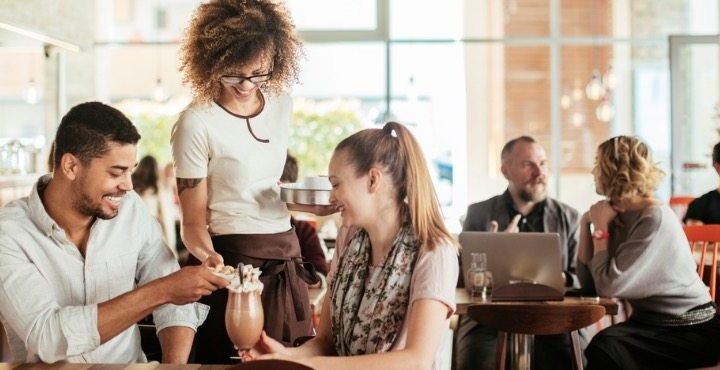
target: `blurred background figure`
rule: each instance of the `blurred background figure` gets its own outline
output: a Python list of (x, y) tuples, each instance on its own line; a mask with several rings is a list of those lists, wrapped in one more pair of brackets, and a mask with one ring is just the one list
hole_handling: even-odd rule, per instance
[[(713, 189), (692, 201), (688, 206), (687, 211), (684, 218), (684, 222), (688, 225), (720, 224), (720, 187)], [(720, 176), (720, 142), (713, 147), (712, 158), (712, 166), (716, 173)]]
[(167, 190), (165, 183), (160, 181), (160, 177), (159, 168), (156, 159), (150, 155), (146, 155), (141, 159), (132, 175), (132, 181), (134, 190), (140, 195), (150, 213), (157, 219), (161, 226), (166, 244), (177, 257), (175, 222), (177, 212), (173, 203), (172, 193)]
[(174, 168), (172, 162), (168, 162), (164, 167), (161, 173), (160, 181), (161, 187), (165, 189), (170, 200), (169, 208), (167, 217), (173, 221), (174, 227), (175, 242), (174, 246), (178, 254), (178, 259), (182, 267), (186, 263), (189, 255), (189, 252), (183, 243), (180, 234), (180, 230), (181, 226), (180, 221), (180, 209), (179, 198), (177, 190), (177, 186)]
[[(329, 270), (326, 260), (325, 253), (316, 229), (310, 221), (298, 220), (292, 215), (290, 221), (298, 237), (301, 251), (301, 256), (309, 262), (315, 267), (316, 272), (320, 273), (326, 276)], [(292, 183), (297, 181), (298, 175), (298, 164), (296, 159), (288, 153), (280, 181), (283, 183)]]
[(52, 173), (54, 169), (54, 159), (55, 143), (53, 140), (50, 147), (46, 164), (47, 171), (48, 173)]
[(161, 175), (160, 182), (170, 193), (172, 196), (174, 204), (179, 204), (177, 193), (177, 186), (175, 176), (174, 168), (172, 163), (167, 163), (164, 167)]

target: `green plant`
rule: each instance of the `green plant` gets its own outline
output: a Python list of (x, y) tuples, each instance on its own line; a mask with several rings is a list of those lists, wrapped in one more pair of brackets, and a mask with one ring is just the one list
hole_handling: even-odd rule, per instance
[(140, 158), (146, 155), (151, 155), (155, 157), (159, 165), (163, 166), (171, 161), (170, 137), (171, 129), (177, 119), (177, 114), (172, 115), (143, 112), (129, 117), (136, 126), (142, 137), (140, 141), (138, 150)]
[(289, 150), (291, 154), (297, 158), (299, 165), (299, 178), (306, 176), (327, 174), (328, 165), (334, 148), (341, 140), (362, 128), (360, 119), (354, 106), (359, 105), (351, 101), (332, 101), (318, 102), (296, 99), (292, 122), (290, 127)]

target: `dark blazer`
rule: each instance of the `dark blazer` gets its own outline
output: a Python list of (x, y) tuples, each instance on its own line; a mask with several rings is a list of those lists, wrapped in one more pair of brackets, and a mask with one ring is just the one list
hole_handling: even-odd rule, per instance
[[(579, 282), (575, 272), (579, 233), (579, 214), (577, 210), (563, 203), (548, 197), (546, 201), (543, 216), (544, 232), (555, 232), (560, 235), (561, 243), (564, 247), (561, 251), (563, 269), (566, 276), (566, 286), (579, 288)], [(497, 222), (500, 230), (504, 230), (511, 221), (508, 206), (510, 194), (507, 192), (478, 203), (471, 204), (468, 208), (466, 217), (463, 226), (463, 231), (487, 231), (492, 220)], [(461, 272), (460, 279), (464, 280)]]

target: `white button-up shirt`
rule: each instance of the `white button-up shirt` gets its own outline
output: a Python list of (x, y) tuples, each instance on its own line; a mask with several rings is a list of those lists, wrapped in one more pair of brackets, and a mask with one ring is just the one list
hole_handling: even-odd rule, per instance
[[(118, 215), (110, 220), (96, 219), (91, 228), (84, 259), (78, 249), (47, 213), (38, 194), (38, 183), (42, 189), (51, 177), (47, 175), (40, 178), (29, 196), (13, 202), (0, 210), (0, 320), (5, 327), (15, 362), (55, 362), (120, 363), (147, 362), (141, 348), (139, 328), (135, 324), (102, 345), (97, 327), (98, 304), (109, 300), (148, 282), (169, 274), (179, 269), (178, 263), (163, 242), (159, 224), (147, 211), (138, 195), (131, 191), (123, 198)], [(158, 331), (171, 326), (183, 326), (196, 329), (206, 318), (209, 307), (196, 303), (182, 306), (163, 305), (152, 313)]]

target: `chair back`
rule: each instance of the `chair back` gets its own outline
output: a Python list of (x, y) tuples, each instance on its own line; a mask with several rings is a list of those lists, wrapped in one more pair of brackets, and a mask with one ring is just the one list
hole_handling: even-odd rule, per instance
[(684, 226), (684, 232), (689, 242), (692, 255), (699, 253), (700, 257), (697, 272), (702, 280), (705, 272), (706, 258), (710, 258), (711, 262), (711, 266), (709, 280), (709, 287), (712, 300), (715, 301), (716, 295), (716, 287), (718, 260), (718, 252), (720, 245), (720, 225), (696, 225), (692, 226)]
[(605, 307), (595, 304), (562, 304), (544, 303), (530, 304), (526, 303), (520, 304), (506, 303), (508, 304), (486, 304), (470, 305), (467, 310), (467, 315), (481, 325), (491, 327), (503, 332), (523, 334), (548, 335), (568, 333), (588, 326), (600, 320), (605, 314)]
[(691, 196), (672, 196), (669, 201), (669, 205), (681, 221), (682, 221), (687, 211), (689, 205), (695, 198)]

